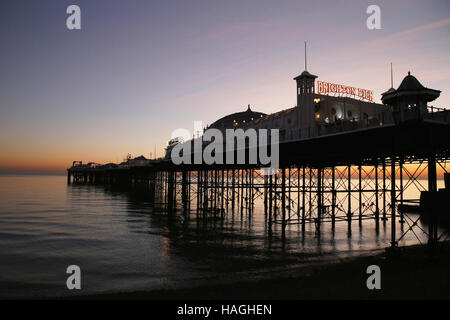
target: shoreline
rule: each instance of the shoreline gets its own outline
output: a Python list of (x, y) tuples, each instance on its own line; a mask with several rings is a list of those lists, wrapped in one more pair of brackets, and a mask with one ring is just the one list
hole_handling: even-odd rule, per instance
[[(420, 299), (450, 299), (450, 241), (439, 243), (438, 249), (439, 253), (431, 256), (427, 245), (417, 245), (398, 248), (398, 254), (382, 253), (368, 256), (347, 258), (339, 262), (334, 261), (329, 263), (304, 267), (290, 272), (288, 276), (277, 275), (268, 279), (262, 279), (250, 281), (239, 281), (228, 284), (206, 285), (190, 288), (111, 293), (74, 296), (64, 299), (99, 300), (196, 300), (230, 300), (253, 299), (275, 300), (296, 299)], [(366, 281), (369, 276), (366, 272), (368, 265), (378, 265), (381, 270), (381, 290), (367, 290)]]

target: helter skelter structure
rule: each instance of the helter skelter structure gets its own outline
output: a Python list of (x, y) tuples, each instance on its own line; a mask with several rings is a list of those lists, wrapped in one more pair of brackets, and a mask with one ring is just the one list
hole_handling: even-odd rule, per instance
[[(147, 161), (141, 158), (131, 159), (119, 165), (84, 165), (77, 163), (68, 170), (68, 182), (115, 184), (147, 188), (154, 204), (170, 215), (182, 214), (187, 219), (201, 219), (218, 218), (236, 214), (251, 219), (258, 201), (263, 204), (268, 235), (286, 237), (286, 228), (292, 224), (299, 224), (304, 232), (307, 224), (312, 225), (320, 235), (322, 224), (329, 223), (334, 231), (336, 223), (346, 223), (350, 233), (353, 221), (373, 220), (378, 231), (380, 223), (391, 223), (391, 246), (395, 246), (408, 233), (425, 232), (431, 245), (447, 235), (438, 233), (438, 225), (449, 212), (449, 206), (427, 206), (418, 199), (405, 199), (405, 193), (413, 188), (426, 199), (437, 193), (437, 169), (447, 173), (446, 187), (450, 189), (446, 163), (449, 159), (450, 143), (450, 111), (427, 106), (440, 95), (440, 91), (426, 88), (413, 76), (408, 74), (397, 89), (391, 88), (382, 95), (383, 105), (373, 103), (371, 93), (367, 90), (321, 82), (316, 89), (316, 76), (306, 71), (296, 78), (297, 106), (269, 115), (252, 112), (249, 107), (245, 113), (224, 117), (210, 127), (222, 130), (233, 128), (280, 129), (279, 155), (280, 168), (275, 174), (263, 175), (258, 164), (188, 164), (174, 165), (170, 159)], [(424, 218), (428, 225), (426, 229), (418, 222)], [(419, 178), (427, 175), (427, 184)]]

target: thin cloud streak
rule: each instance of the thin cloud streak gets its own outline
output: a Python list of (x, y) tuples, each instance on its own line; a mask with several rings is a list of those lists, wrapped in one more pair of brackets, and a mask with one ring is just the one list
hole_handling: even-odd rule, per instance
[(450, 18), (440, 20), (429, 24), (423, 25), (417, 27), (402, 31), (380, 38), (374, 40), (370, 40), (362, 44), (365, 45), (374, 46), (378, 47), (387, 45), (397, 40), (402, 40), (406, 37), (412, 35), (416, 35), (423, 32), (440, 28), (445, 26), (450, 25)]

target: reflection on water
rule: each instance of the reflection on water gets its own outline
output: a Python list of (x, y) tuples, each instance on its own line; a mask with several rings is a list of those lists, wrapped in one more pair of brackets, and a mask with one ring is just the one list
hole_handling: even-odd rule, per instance
[[(178, 217), (169, 220), (167, 215), (154, 209), (147, 193), (108, 189), (96, 186), (66, 184), (66, 177), (15, 177), (1, 176), (0, 181), (0, 276), (0, 298), (57, 296), (107, 292), (148, 290), (166, 288), (189, 287), (202, 284), (260, 277), (271, 277), (288, 272), (296, 266), (345, 256), (363, 254), (382, 249), (390, 244), (390, 223), (381, 223), (378, 232), (372, 220), (354, 221), (351, 236), (347, 229), (347, 223), (337, 223), (334, 232), (328, 223), (322, 226), (321, 233), (317, 234), (313, 225), (307, 224), (305, 233), (299, 225), (287, 226), (286, 241), (281, 241), (281, 230), (275, 229), (273, 237), (268, 237), (262, 203), (255, 203), (255, 211), (251, 219), (245, 215), (228, 213), (224, 218), (197, 219), (194, 214), (183, 221)], [(66, 267), (73, 264), (80, 266), (82, 273), (82, 290), (75, 292), (66, 289)], [(400, 245), (418, 243), (418, 239), (410, 232), (402, 241)], [(419, 239), (426, 243), (425, 235), (418, 233)], [(408, 198), (417, 198), (416, 194)]]

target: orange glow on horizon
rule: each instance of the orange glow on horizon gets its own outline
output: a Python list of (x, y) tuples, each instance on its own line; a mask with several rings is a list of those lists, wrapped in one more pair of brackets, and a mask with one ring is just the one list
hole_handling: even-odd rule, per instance
[[(65, 174), (67, 168), (71, 166), (73, 160), (65, 159), (46, 161), (42, 159), (39, 161), (31, 161), (31, 159), (27, 159), (26, 161), (8, 162), (0, 161), (0, 174)], [(409, 180), (409, 176), (406, 171), (407, 170), (412, 175), (416, 170), (418, 165), (410, 164), (404, 164), (403, 179), (405, 182)], [(112, 161), (104, 158), (103, 161), (95, 161), (89, 158), (83, 159), (77, 159), (84, 162), (82, 163), (95, 162), (105, 164), (111, 162), (117, 163), (123, 161), (122, 157), (119, 161)], [(371, 167), (363, 166), (363, 179), (368, 176), (373, 179), (376, 177)], [(421, 172), (417, 179), (427, 179), (428, 175), (428, 170), (422, 166), (417, 172), (416, 174)], [(441, 166), (437, 165), (436, 170), (438, 179), (443, 179), (444, 173), (446, 172)], [(356, 166), (352, 166), (352, 170), (351, 173), (352, 179), (358, 178)], [(386, 166), (386, 175), (387, 179), (390, 179), (390, 166)], [(328, 169), (325, 172), (325, 178), (331, 178), (331, 174)], [(337, 167), (339, 172), (346, 171), (346, 167)], [(381, 167), (379, 167), (379, 173), (378, 177), (381, 181), (382, 178)], [(398, 166), (397, 167), (396, 177), (399, 179), (399, 175)], [(345, 175), (342, 177), (346, 177), (346, 173)]]

